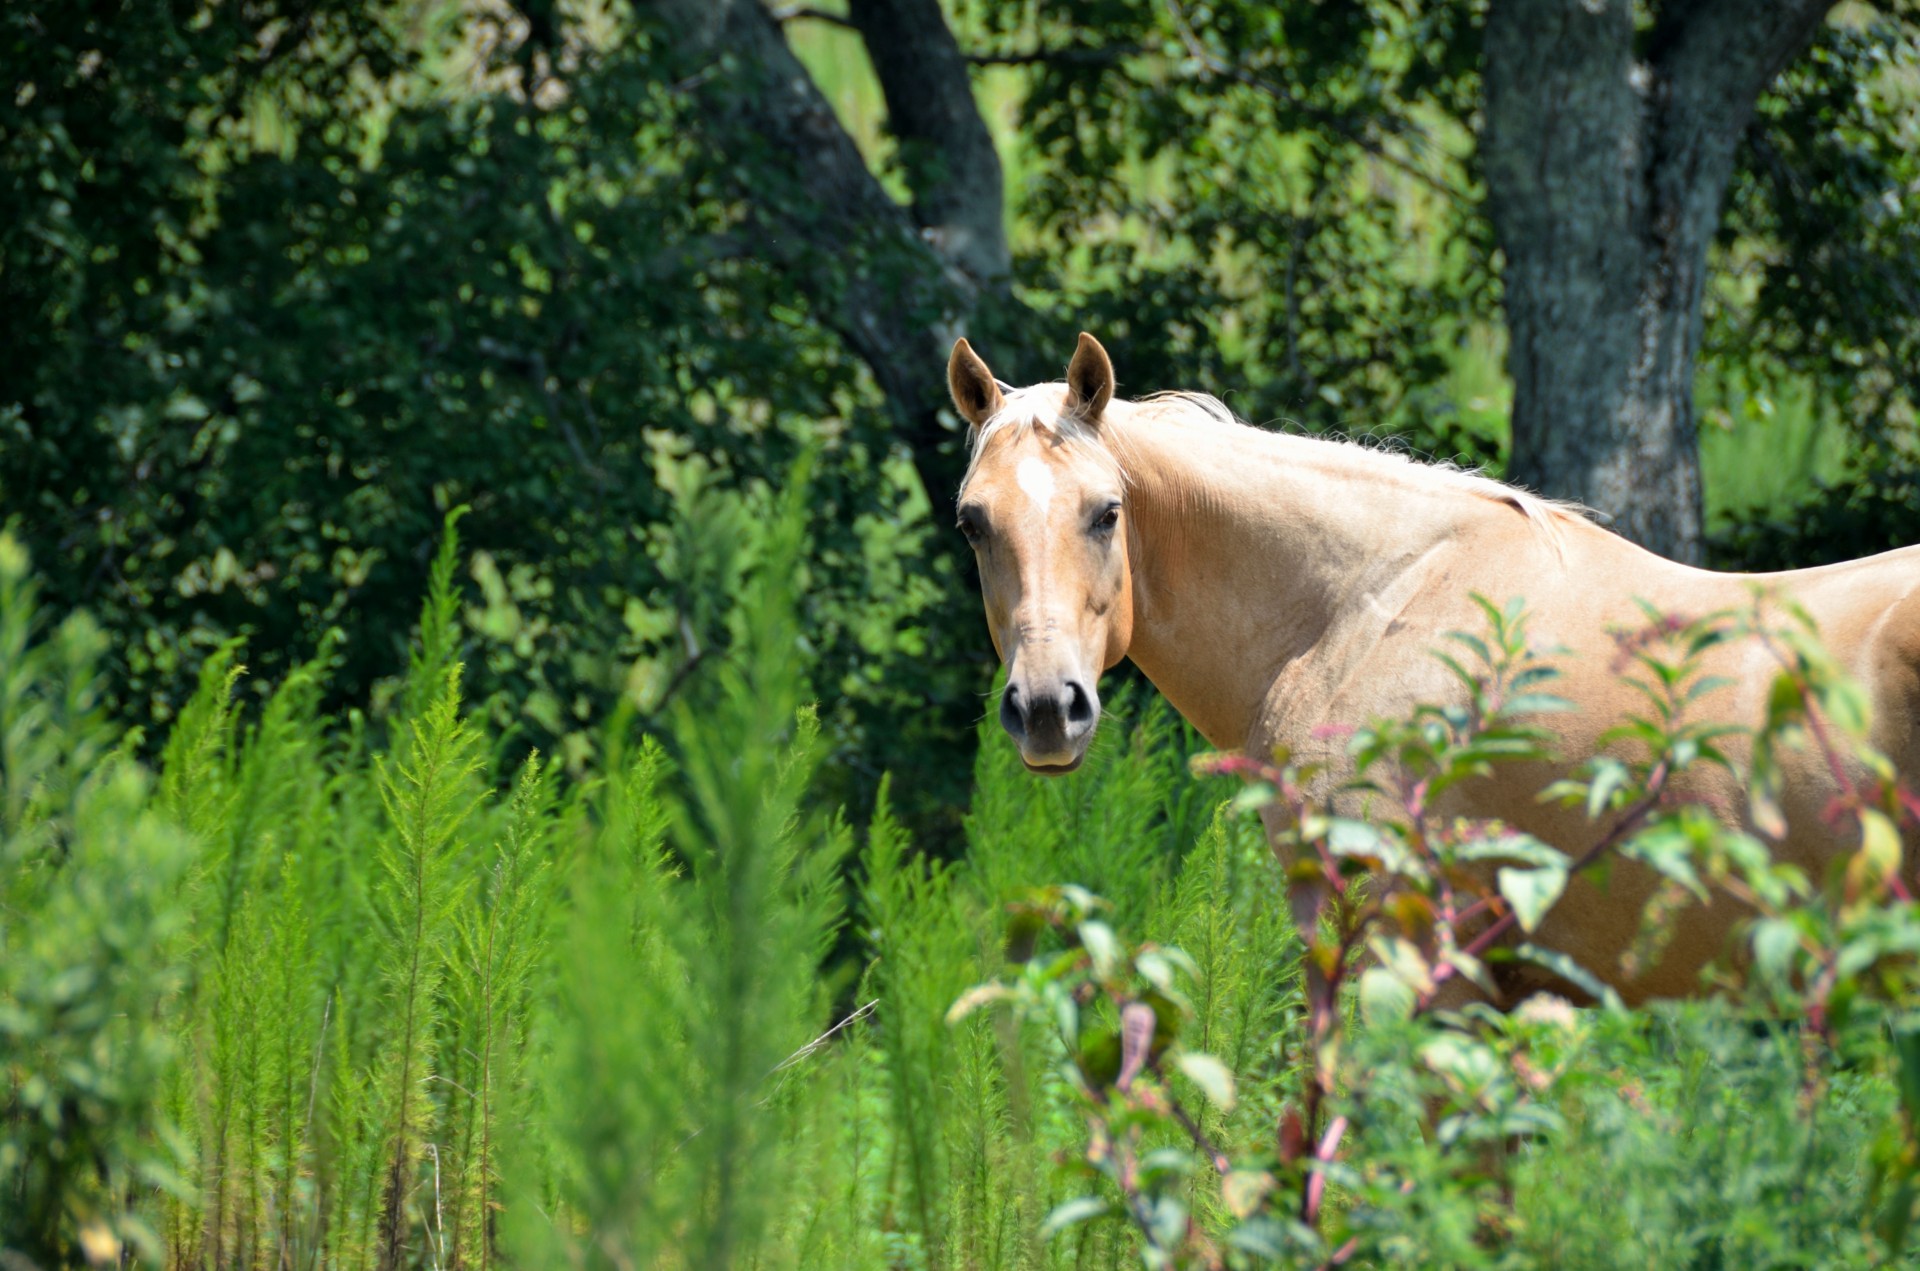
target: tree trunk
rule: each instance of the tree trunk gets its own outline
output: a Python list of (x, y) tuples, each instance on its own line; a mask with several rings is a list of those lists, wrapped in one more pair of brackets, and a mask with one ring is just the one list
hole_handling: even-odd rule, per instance
[(1514, 395), (1510, 476), (1548, 495), (1578, 500), (1607, 515), (1622, 534), (1674, 559), (1697, 563), (1702, 555), (1702, 496), (1692, 397), (1705, 267), (1738, 143), (1758, 96), (1816, 31), (1833, 0), (1667, 0), (1643, 49), (1637, 49), (1632, 0), (1492, 0), (1485, 33), (1485, 124), (1481, 148), (1493, 224), (1506, 260), (1504, 278)]

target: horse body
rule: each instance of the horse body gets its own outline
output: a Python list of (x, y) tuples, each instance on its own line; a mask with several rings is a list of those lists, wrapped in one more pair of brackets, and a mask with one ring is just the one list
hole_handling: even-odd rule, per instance
[[(1565, 508), (1485, 478), (1339, 442), (1276, 434), (1242, 425), (1214, 400), (1180, 393), (1133, 403), (1113, 400), (1111, 365), (1086, 335), (1065, 383), (1003, 393), (963, 342), (956, 349), (949, 385), (979, 434), (960, 502), (962, 523), (976, 543), (990, 631), (1010, 671), (1002, 718), (1036, 772), (1075, 767), (1098, 717), (1097, 674), (1127, 656), (1214, 746), (1262, 756), (1283, 745), (1297, 758), (1326, 759), (1332, 782), (1348, 771), (1343, 742), (1324, 728), (1404, 715), (1417, 703), (1456, 701), (1461, 688), (1431, 654), (1446, 633), (1482, 625), (1471, 596), (1526, 601), (1533, 642), (1563, 674), (1553, 686), (1578, 712), (1552, 718), (1565, 766), (1514, 765), (1457, 789), (1447, 813), (1501, 819), (1577, 855), (1602, 832), (1579, 811), (1539, 802), (1538, 790), (1600, 748), (1600, 734), (1645, 703), (1617, 674), (1615, 632), (1644, 626), (1639, 600), (1686, 618), (1749, 604), (1757, 581), (1804, 605), (1832, 653), (1869, 691), (1873, 743), (1904, 774), (1920, 773), (1920, 547), (1823, 568), (1768, 575), (1718, 574), (1665, 561)], [(1607, 979), (1630, 1000), (1696, 992), (1699, 967), (1722, 951), (1739, 910), (1724, 897), (1688, 914), (1657, 963), (1629, 981), (1616, 968), (1656, 882), (1647, 870), (1619, 866), (1605, 888), (1577, 879), (1534, 936)], [(1822, 821), (1833, 779), (1816, 753), (1783, 755), (1785, 837), (1774, 849), (1817, 877), (1852, 838)], [(1760, 722), (1775, 668), (1756, 641), (1713, 648), (1704, 670), (1732, 681), (1700, 702), (1703, 717), (1749, 726)], [(1739, 821), (1748, 816), (1744, 788), (1729, 774), (1700, 767), (1686, 790)]]

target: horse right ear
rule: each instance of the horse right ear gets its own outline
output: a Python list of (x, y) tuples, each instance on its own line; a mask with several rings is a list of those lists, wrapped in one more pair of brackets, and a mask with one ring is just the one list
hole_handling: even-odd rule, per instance
[(975, 430), (981, 427), (1002, 407), (1003, 398), (997, 382), (986, 364), (974, 351), (965, 338), (959, 338), (953, 347), (948, 368), (949, 390), (956, 408)]

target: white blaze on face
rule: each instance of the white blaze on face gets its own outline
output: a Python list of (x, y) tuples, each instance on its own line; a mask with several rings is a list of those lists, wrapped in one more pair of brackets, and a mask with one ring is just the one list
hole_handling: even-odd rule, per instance
[(1043, 521), (1055, 490), (1055, 480), (1051, 468), (1043, 459), (1029, 456), (1020, 462), (1015, 473), (1017, 484), (1028, 496), (1035, 514)]

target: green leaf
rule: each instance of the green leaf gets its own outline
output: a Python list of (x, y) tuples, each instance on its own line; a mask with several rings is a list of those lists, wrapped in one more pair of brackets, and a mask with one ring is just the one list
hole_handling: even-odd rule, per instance
[(1358, 1000), (1363, 1017), (1368, 1024), (1381, 1024), (1410, 1018), (1416, 1001), (1413, 989), (1402, 979), (1383, 967), (1376, 966), (1365, 969), (1358, 981)]
[(1717, 675), (1707, 675), (1701, 677), (1688, 687), (1683, 699), (1687, 704), (1691, 704), (1699, 698), (1720, 689), (1732, 686), (1737, 682), (1729, 677)]
[[(1246, 1222), (1230, 1231), (1226, 1237), (1226, 1242), (1230, 1247), (1272, 1261), (1281, 1261), (1294, 1248), (1318, 1249), (1318, 1242), (1313, 1239), (1313, 1233), (1298, 1223), (1286, 1227), (1268, 1216)], [(1287, 1237), (1297, 1231), (1291, 1242)]]
[(1150, 984), (1164, 993), (1172, 994), (1176, 991), (1173, 981), (1173, 968), (1171, 962), (1159, 950), (1146, 950), (1135, 956), (1134, 969)]
[(1104, 1198), (1089, 1195), (1071, 1199), (1055, 1207), (1043, 1222), (1040, 1232), (1042, 1239), (1049, 1238), (1068, 1228), (1105, 1215), (1110, 1211), (1110, 1203)]
[(1502, 868), (1497, 876), (1499, 890), (1511, 905), (1523, 930), (1530, 934), (1537, 928), (1541, 920), (1563, 893), (1567, 880), (1567, 870), (1563, 864), (1532, 869)]
[(1441, 1033), (1423, 1045), (1420, 1052), (1422, 1061), (1435, 1072), (1455, 1080), (1467, 1092), (1485, 1089), (1497, 1079), (1501, 1070), (1500, 1062), (1490, 1047), (1483, 1043), (1458, 1032), (1448, 1031)]
[(1798, 933), (1789, 920), (1771, 918), (1758, 921), (1752, 929), (1751, 940), (1756, 968), (1765, 979), (1781, 983), (1791, 971), (1794, 958), (1800, 947)]
[(1424, 955), (1410, 940), (1396, 936), (1378, 936), (1369, 942), (1371, 949), (1381, 966), (1417, 993), (1429, 991), (1433, 985), (1432, 971)]
[(1277, 1188), (1277, 1181), (1272, 1173), (1264, 1170), (1233, 1169), (1222, 1180), (1222, 1200), (1227, 1210), (1237, 1220), (1244, 1221), (1252, 1217), (1260, 1208), (1268, 1195)]
[(1231, 1111), (1236, 1101), (1235, 1081), (1231, 1070), (1220, 1060), (1204, 1053), (1183, 1051), (1175, 1057), (1175, 1064), (1183, 1074), (1196, 1085), (1209, 1100), (1223, 1111)]
[(1783, 810), (1777, 798), (1779, 779), (1776, 771), (1767, 774), (1767, 779), (1763, 779), (1762, 771), (1757, 761), (1754, 770), (1754, 780), (1750, 790), (1748, 811), (1756, 829), (1766, 837), (1777, 841), (1784, 838), (1788, 828)]
[(1455, 849), (1458, 860), (1510, 860), (1529, 865), (1566, 869), (1569, 863), (1565, 854), (1533, 836), (1517, 831), (1504, 831), (1491, 836), (1462, 843)]
[(1425, 877), (1426, 871), (1423, 864), (1415, 859), (1397, 837), (1366, 821), (1339, 817), (1309, 817), (1301, 827), (1306, 838), (1324, 837), (1329, 852), (1339, 857), (1370, 857), (1378, 860), (1382, 869), (1390, 873)]
[(1782, 672), (1772, 682), (1769, 693), (1766, 727), (1768, 731), (1776, 731), (1790, 722), (1799, 720), (1803, 711), (1803, 703), (1799, 685), (1790, 673)]
[(1185, 1204), (1173, 1195), (1163, 1194), (1154, 1201), (1147, 1222), (1154, 1238), (1163, 1249), (1175, 1249), (1186, 1236), (1189, 1215)]
[(1577, 709), (1574, 703), (1560, 696), (1542, 693), (1525, 693), (1510, 698), (1503, 704), (1502, 714), (1540, 714), (1569, 712)]
[(1471, 692), (1478, 692), (1480, 685), (1478, 678), (1451, 655), (1443, 650), (1436, 649), (1431, 651), (1433, 657), (1443, 665)]
[(1614, 794), (1628, 784), (1631, 778), (1631, 771), (1619, 760), (1603, 756), (1593, 760), (1591, 766), (1593, 774), (1588, 788), (1587, 803), (1587, 814), (1590, 820), (1597, 819), (1603, 811), (1611, 807)]
[(1118, 965), (1121, 954), (1119, 943), (1111, 928), (1104, 923), (1096, 921), (1088, 921), (1080, 924), (1078, 930), (1081, 943), (1091, 959), (1094, 974), (1103, 979), (1111, 975)]
[(1139, 1159), (1139, 1170), (1143, 1181), (1153, 1182), (1165, 1177), (1186, 1178), (1193, 1173), (1197, 1165), (1197, 1160), (1193, 1152), (1185, 1148), (1165, 1147), (1148, 1152)]
[(1877, 878), (1884, 878), (1894, 875), (1899, 869), (1902, 850), (1900, 836), (1892, 821), (1884, 814), (1874, 809), (1869, 808), (1861, 810), (1862, 835), (1861, 854), (1872, 874)]
[(1621, 849), (1622, 855), (1646, 864), (1664, 877), (1683, 886), (1703, 904), (1709, 900), (1708, 892), (1699, 878), (1692, 860), (1694, 842), (1684, 826), (1669, 820), (1657, 823), (1630, 839)]
[(1483, 665), (1492, 666), (1495, 661), (1487, 644), (1477, 636), (1463, 631), (1449, 631), (1446, 637), (1468, 648)]
[(1514, 947), (1511, 952), (1514, 957), (1540, 966), (1587, 993), (1610, 1011), (1617, 1012), (1624, 1011), (1625, 1007), (1617, 992), (1603, 982), (1565, 953), (1526, 942)]
[(1527, 691), (1535, 684), (1561, 677), (1562, 673), (1559, 668), (1549, 665), (1534, 665), (1526, 668), (1514, 676), (1510, 683), (1511, 690), (1517, 693)]
[(1278, 793), (1269, 782), (1251, 782), (1236, 793), (1230, 802), (1230, 810), (1232, 814), (1237, 815), (1258, 811), (1278, 801)]
[(1496, 987), (1485, 965), (1480, 959), (1458, 947), (1449, 947), (1443, 950), (1439, 960), (1454, 967), (1457, 972), (1492, 996), (1496, 995)]

